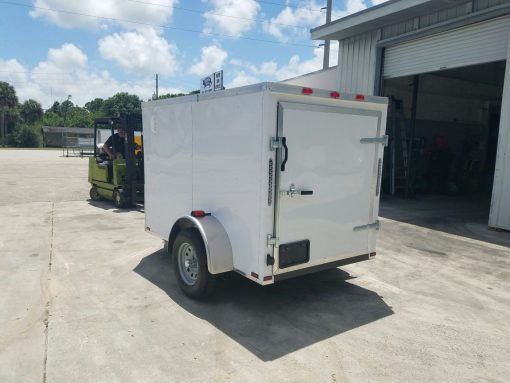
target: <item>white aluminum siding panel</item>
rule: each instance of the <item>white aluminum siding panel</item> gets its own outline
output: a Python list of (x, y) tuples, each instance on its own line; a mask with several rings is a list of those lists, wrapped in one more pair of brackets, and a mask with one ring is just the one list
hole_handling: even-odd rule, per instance
[(190, 213), (192, 208), (192, 124), (191, 103), (174, 103), (169, 105), (164, 102), (145, 102), (142, 107), (144, 134), (145, 200), (144, 206), (145, 212), (145, 223), (152, 233), (168, 241), (171, 228), (177, 219)]
[(398, 77), (447, 69), (491, 62), (505, 60), (510, 30), (510, 16), (480, 23), (415, 40), (387, 47), (385, 51), (384, 66), (384, 78)]
[(232, 248), (234, 268), (249, 275), (253, 272), (259, 273), (259, 264), (257, 255), (263, 256), (266, 250), (260, 240), (260, 222), (261, 206), (260, 202), (261, 166), (261, 148), (269, 145), (269, 140), (263, 143), (261, 132), (263, 91), (231, 97), (205, 99), (192, 105), (193, 111), (193, 201), (193, 210), (203, 210), (210, 213), (222, 224), (228, 235)]
[(339, 41), (338, 78), (339, 92), (360, 93), (373, 96), (375, 79), (377, 31), (358, 36), (357, 37)]
[(501, 112), (497, 155), (492, 198), (489, 222), (489, 226), (503, 229), (510, 230), (510, 136), (510, 44), (510, 40), (507, 47), (507, 61)]

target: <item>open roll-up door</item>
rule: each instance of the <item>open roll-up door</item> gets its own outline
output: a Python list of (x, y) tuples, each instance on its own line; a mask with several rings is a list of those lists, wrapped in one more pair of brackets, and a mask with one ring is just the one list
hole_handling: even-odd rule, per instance
[(510, 17), (504, 17), (489, 21), (475, 24), (422, 38), (390, 46), (385, 49), (384, 68), (384, 78), (399, 77), (479, 64), (503, 60), (507, 57), (508, 38), (510, 31)]

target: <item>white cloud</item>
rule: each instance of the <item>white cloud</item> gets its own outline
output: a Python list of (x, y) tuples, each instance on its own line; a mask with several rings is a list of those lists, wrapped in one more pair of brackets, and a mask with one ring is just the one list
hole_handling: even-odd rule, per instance
[[(326, 20), (326, 12), (320, 12), (323, 3), (312, 0), (301, 0), (296, 6), (284, 8), (279, 14), (263, 24), (263, 30), (267, 33), (284, 42), (288, 41), (293, 37), (303, 37), (307, 35), (310, 29), (325, 24)], [(342, 9), (334, 8), (332, 12), (332, 20), (344, 17), (353, 13), (359, 12), (367, 7), (365, 0), (346, 0)], [(373, 0), (373, 2), (381, 2), (387, 0)]]
[(200, 61), (197, 62), (191, 67), (189, 72), (200, 76), (204, 76), (212, 73), (221, 69), (223, 65), (228, 56), (227, 52), (215, 45), (204, 47), (200, 50), (202, 51)]
[(159, 36), (153, 28), (146, 28), (137, 32), (133, 32), (117, 33), (103, 38), (98, 42), (99, 50), (103, 58), (114, 61), (124, 69), (130, 72), (143, 73), (158, 73), (166, 75), (171, 75), (175, 74), (178, 68), (176, 59), (177, 47), (173, 44), (168, 43), (163, 37)]
[[(149, 77), (127, 82), (120, 82), (111, 76), (110, 72), (90, 69), (87, 64), (87, 56), (78, 48), (71, 44), (65, 44), (61, 47), (49, 51), (47, 60), (39, 63), (35, 68), (31, 69), (23, 65), (14, 59), (0, 60), (0, 65), (3, 77), (7, 74), (6, 78), (0, 78), (14, 86), (20, 102), (31, 98), (40, 102), (45, 109), (50, 107), (54, 101), (63, 101), (71, 94), (73, 103), (83, 106), (87, 102), (97, 97), (108, 98), (119, 92), (126, 92), (137, 95), (145, 100), (151, 97), (154, 91), (154, 81)], [(161, 87), (160, 94), (185, 92), (180, 89)]]
[(373, 6), (378, 5), (387, 1), (389, 0), (371, 0)]
[[(179, 2), (176, 0), (158, 0), (157, 5), (147, 5), (149, 4), (128, 0), (92, 0), (80, 1), (58, 0), (35, 0), (34, 8), (29, 14), (35, 18), (43, 18), (60, 27), (69, 29), (78, 28), (86, 28), (90, 29), (105, 28), (105, 26), (112, 24), (117, 24), (129, 29), (137, 29), (139, 25), (119, 20), (129, 20), (141, 23), (161, 25), (173, 14), (173, 6)], [(104, 19), (85, 16), (86, 15), (100, 16)], [(59, 10), (68, 12), (55, 12), (50, 10)]]
[(257, 77), (251, 76), (247, 74), (243, 71), (239, 71), (241, 72), (238, 72), (235, 78), (229, 83), (224, 86), (227, 88), (232, 88), (237, 87), (254, 84), (260, 82), (260, 81)]
[[(292, 56), (286, 64), (279, 66), (276, 61), (270, 61), (264, 62), (258, 67), (250, 63), (245, 62), (241, 60), (235, 59), (230, 60), (230, 64), (242, 69), (237, 70), (236, 77), (227, 87), (246, 85), (262, 81), (279, 81), (295, 77), (322, 69), (323, 63), (323, 48), (315, 48), (313, 58), (303, 60), (299, 55)], [(330, 65), (336, 65), (333, 61)], [(251, 73), (251, 75), (246, 73)]]
[(295, 55), (290, 58), (289, 62), (276, 70), (275, 74), (276, 80), (282, 80), (287, 79), (298, 76), (304, 74), (316, 71), (321, 69), (323, 64), (323, 48), (315, 48), (314, 51), (314, 57), (310, 59), (306, 60), (302, 60), (299, 55)]
[[(272, 18), (267, 22), (263, 24), (263, 30), (281, 41), (289, 41), (292, 34), (301, 37), (305, 36), (308, 32), (308, 28), (319, 26), (325, 22), (325, 14), (319, 11), (322, 5), (313, 0), (307, 0), (305, 1), (300, 1), (297, 5), (300, 7), (287, 7), (280, 12), (277, 16)], [(299, 26), (302, 28), (297, 28), (292, 26)]]
[(276, 62), (274, 61), (268, 61), (270, 62), (265, 62), (263, 63), (258, 71), (258, 73), (259, 73), (266, 76), (272, 76), (277, 72), (278, 68), (278, 66)]
[[(367, 8), (367, 5), (365, 0), (346, 0), (345, 3), (345, 7), (341, 9), (334, 9), (332, 15), (332, 20), (335, 20), (349, 15), (363, 10)], [(381, 2), (386, 0), (379, 0)]]
[(211, 3), (214, 7), (213, 11), (207, 12), (203, 15), (206, 20), (203, 30), (204, 33), (225, 33), (234, 37), (239, 37), (245, 32), (249, 31), (256, 23), (255, 19), (260, 9), (258, 2), (254, 0), (204, 0), (204, 2)]
[(87, 57), (79, 48), (72, 44), (68, 43), (62, 45), (62, 47), (57, 49), (50, 48), (48, 54), (48, 61), (40, 63), (36, 69), (42, 71), (48, 71), (56, 68), (60, 70), (72, 70), (78, 68), (82, 68), (86, 66), (88, 59)]

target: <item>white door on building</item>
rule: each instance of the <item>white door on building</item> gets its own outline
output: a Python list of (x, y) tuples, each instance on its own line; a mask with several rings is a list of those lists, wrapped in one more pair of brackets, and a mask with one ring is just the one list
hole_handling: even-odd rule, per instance
[(510, 32), (510, 17), (503, 17), (479, 23), (410, 41), (386, 47), (384, 61), (384, 78), (391, 78), (437, 71), (486, 63), (505, 60), (507, 56), (508, 37)]

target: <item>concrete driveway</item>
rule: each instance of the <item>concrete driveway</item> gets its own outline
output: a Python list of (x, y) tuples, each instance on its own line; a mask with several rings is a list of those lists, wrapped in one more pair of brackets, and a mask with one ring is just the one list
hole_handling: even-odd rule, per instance
[(61, 157), (61, 151), (0, 150), (0, 331), (0, 382), (401, 382), (506, 382), (510, 373), (510, 248), (504, 245), (510, 238), (508, 233), (496, 233), (500, 245), (416, 225), (382, 218), (377, 259), (284, 282), (264, 288), (234, 275), (221, 280), (216, 294), (207, 302), (193, 302), (181, 294), (160, 240), (144, 232), (143, 208), (119, 211), (110, 204), (88, 201), (87, 159)]

